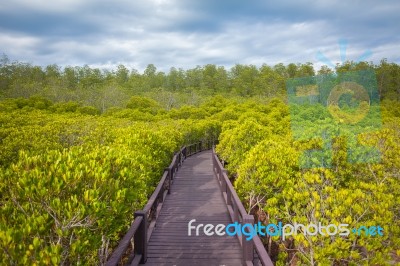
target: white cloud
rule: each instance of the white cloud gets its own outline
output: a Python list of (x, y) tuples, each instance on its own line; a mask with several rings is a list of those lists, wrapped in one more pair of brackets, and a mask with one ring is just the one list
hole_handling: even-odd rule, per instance
[(39, 38), (32, 36), (25, 35), (21, 34), (6, 34), (2, 33), (1, 35), (0, 33), (0, 47), (7, 47), (7, 52), (12, 55), (19, 55), (19, 56), (28, 58), (34, 55), (35, 53), (36, 48), (40, 45), (41, 41)]
[(377, 62), (385, 58), (395, 62), (400, 63), (399, 43), (387, 43), (389, 44), (384, 44), (377, 47), (373, 50), (373, 54), (371, 59)]
[[(399, 4), (389, 5), (390, 1), (379, 4), (379, 8), (371, 9), (377, 4), (371, 1), (351, 3), (338, 3), (329, 0), (313, 3), (308, 0), (303, 0), (294, 4), (288, 1), (272, 4), (258, 3), (263, 10), (254, 10), (252, 3), (236, 2), (236, 8), (224, 10), (231, 3), (227, 1), (210, 2), (207, 8), (196, 2), (196, 7), (189, 2), (176, 0), (158, 0), (142, 1), (120, 0), (116, 1), (66, 0), (47, 2), (43, 0), (15, 0), (0, 4), (0, 14), (17, 14), (18, 10), (31, 11), (29, 19), (22, 17), (15, 17), (15, 21), (1, 19), (0, 52), (4, 52), (12, 59), (32, 62), (43, 65), (55, 63), (62, 65), (81, 65), (85, 64), (108, 67), (122, 63), (142, 70), (150, 63), (154, 63), (160, 70), (167, 71), (171, 66), (189, 68), (209, 63), (220, 64), (229, 67), (237, 63), (258, 65), (309, 61), (320, 65), (316, 58), (317, 51), (321, 51), (335, 63), (340, 61), (339, 49), (337, 41), (342, 38), (349, 38), (348, 57), (354, 60), (366, 50), (370, 49), (374, 53), (372, 59), (379, 61), (383, 57), (399, 62), (398, 49), (397, 25), (386, 26), (389, 22), (385, 21), (386, 13), (393, 20), (392, 15), (400, 9)], [(385, 22), (384, 26), (365, 23), (369, 17)], [(51, 21), (44, 21), (39, 18), (44, 12), (50, 14)], [(30, 20), (38, 17), (36, 25)], [(53, 14), (63, 14), (58, 17)]]

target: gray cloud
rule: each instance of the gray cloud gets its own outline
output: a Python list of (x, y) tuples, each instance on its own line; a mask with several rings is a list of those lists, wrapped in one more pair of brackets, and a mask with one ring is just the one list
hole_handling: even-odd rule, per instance
[(400, 63), (398, 51), (399, 43), (398, 31), (400, 4), (393, 0), (340, 2), (329, 0), (315, 2), (310, 0), (291, 1), (287, 0), (279, 1), (214, 1), (210, 0), (196, 1), (170, 0), (132, 1), (126, 0), (110, 1), (78, 0), (44, 1), (15, 0), (0, 4), (0, 51), (6, 54), (12, 59), (43, 65), (55, 63), (63, 66), (87, 64), (100, 67), (112, 67), (120, 63), (142, 70), (150, 63), (154, 63), (159, 69), (167, 71), (171, 66), (189, 68), (209, 63), (222, 65), (229, 67), (237, 63), (260, 65), (264, 63), (270, 64), (296, 62), (314, 62), (317, 66), (323, 64), (316, 59), (317, 52), (321, 51), (335, 63), (340, 61), (338, 40), (342, 38), (348, 39), (348, 59), (355, 60), (366, 50), (371, 50), (373, 54), (369, 59), (377, 62), (384, 57), (393, 62)]

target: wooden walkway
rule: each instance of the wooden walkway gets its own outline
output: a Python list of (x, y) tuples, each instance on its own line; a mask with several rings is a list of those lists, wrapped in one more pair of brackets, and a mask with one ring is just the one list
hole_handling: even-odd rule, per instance
[(214, 150), (213, 145), (214, 141), (206, 141), (184, 146), (173, 156), (171, 163), (165, 170), (155, 190), (142, 210), (137, 210), (134, 214), (135, 218), (130, 227), (106, 262), (106, 266), (129, 265), (133, 266), (144, 265), (193, 265), (220, 266), (225, 265), (274, 266), (259, 236), (255, 234), (249, 242), (243, 234), (235, 237), (227, 236), (206, 236), (202, 230), (196, 236), (196, 229), (192, 229), (192, 235), (188, 236), (188, 225), (191, 220), (196, 220), (192, 224), (194, 228), (198, 225), (210, 224), (214, 226), (221, 224), (227, 225), (233, 222), (241, 224), (254, 224), (254, 216), (247, 213), (228, 177), (227, 173)]
[(223, 236), (206, 236), (201, 229), (199, 236), (195, 236), (195, 230), (192, 230), (192, 235), (188, 237), (188, 224), (191, 219), (197, 219), (192, 225), (205, 224), (209, 223), (215, 225), (221, 223), (227, 225), (231, 222), (227, 206), (221, 193), (220, 187), (216, 178), (213, 172), (212, 157), (212, 151), (205, 151), (196, 154), (186, 159), (183, 165), (176, 174), (171, 187), (171, 193), (165, 199), (163, 206), (157, 219), (157, 224), (152, 233), (148, 245), (148, 257), (145, 265), (205, 265), (209, 266), (218, 265), (243, 265), (243, 256), (240, 244), (237, 237)]

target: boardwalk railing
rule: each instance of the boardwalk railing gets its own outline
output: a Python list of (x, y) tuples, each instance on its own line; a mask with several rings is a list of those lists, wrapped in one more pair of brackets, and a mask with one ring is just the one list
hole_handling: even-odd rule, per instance
[[(212, 158), (213, 164), (213, 170), (217, 177), (226, 203), (231, 217), (232, 222), (237, 222), (243, 224), (254, 224), (254, 217), (248, 214), (245, 209), (237, 194), (228, 177), (227, 172), (222, 165), (215, 152), (215, 149), (213, 148)], [(245, 265), (256, 265), (260, 263), (265, 266), (274, 266), (260, 239), (258, 235), (256, 235), (249, 241), (246, 240), (246, 236), (242, 234), (238, 236), (242, 248), (244, 261)]]
[(134, 221), (128, 231), (122, 239), (116, 249), (115, 249), (106, 263), (107, 266), (124, 265), (137, 265), (140, 263), (145, 263), (147, 259), (147, 246), (152, 232), (155, 226), (158, 215), (163, 205), (166, 195), (170, 193), (171, 184), (178, 169), (186, 158), (201, 151), (211, 149), (214, 143), (213, 141), (207, 141), (205, 142), (198, 142), (181, 148), (173, 157), (171, 164), (166, 168), (158, 185), (143, 209), (134, 213)]

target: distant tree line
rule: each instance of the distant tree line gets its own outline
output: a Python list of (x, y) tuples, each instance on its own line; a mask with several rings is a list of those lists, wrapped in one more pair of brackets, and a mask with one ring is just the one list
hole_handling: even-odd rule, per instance
[(113, 106), (125, 106), (131, 96), (138, 95), (152, 98), (168, 109), (186, 104), (197, 105), (201, 103), (205, 96), (220, 94), (226, 96), (280, 98), (284, 99), (286, 91), (286, 80), (290, 78), (335, 73), (346, 71), (369, 69), (374, 69), (376, 74), (381, 97), (400, 100), (400, 66), (395, 63), (390, 63), (384, 59), (378, 64), (363, 62), (356, 63), (349, 61), (332, 69), (324, 65), (320, 70), (316, 71), (312, 63), (296, 64), (292, 63), (285, 65), (281, 63), (271, 66), (265, 64), (261, 66), (237, 64), (230, 69), (212, 64), (201, 66), (186, 70), (179, 68), (172, 67), (168, 73), (158, 71), (155, 65), (149, 64), (142, 73), (135, 69), (128, 69), (125, 65), (120, 65), (115, 69), (111, 70), (95, 68), (87, 66), (71, 66), (61, 67), (54, 64), (43, 67), (11, 60), (4, 54), (0, 61), (0, 99), (21, 97), (26, 98), (35, 95), (45, 97), (55, 102), (62, 102), (75, 101), (84, 105), (93, 106), (103, 112)]

